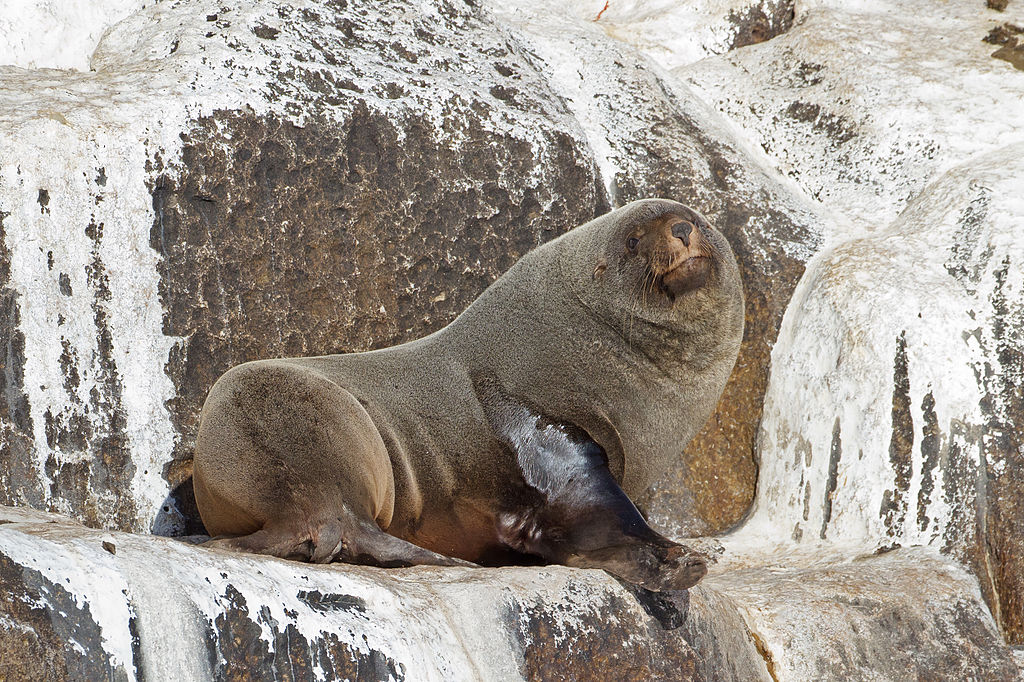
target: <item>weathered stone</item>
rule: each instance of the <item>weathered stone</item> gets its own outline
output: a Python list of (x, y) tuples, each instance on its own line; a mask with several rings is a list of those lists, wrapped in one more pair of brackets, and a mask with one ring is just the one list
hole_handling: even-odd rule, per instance
[[(564, 607), (540, 601), (528, 606), (515, 605), (510, 616), (523, 650), (525, 679), (541, 681), (600, 680), (616, 679), (637, 682), (654, 679), (673, 679), (690, 680), (703, 679), (696, 673), (698, 656), (678, 633), (665, 629), (657, 620), (638, 610), (632, 596), (611, 595), (598, 605), (586, 624), (572, 622), (563, 618)], [(573, 642), (571, 647), (564, 647), (565, 642)]]
[(762, 644), (751, 631), (737, 602), (716, 587), (710, 587), (714, 577), (707, 583), (698, 585), (690, 590), (689, 606), (683, 626), (683, 634), (698, 655), (697, 676), (707, 680), (742, 680), (752, 682), (768, 682), (773, 680), (771, 668), (761, 648)]
[(757, 561), (746, 559), (710, 578), (704, 588), (719, 591), (740, 607), (774, 680), (836, 679), (935, 680), (966, 679), (1009, 680), (1018, 678), (1017, 666), (978, 593), (975, 579), (968, 572), (922, 548), (868, 555), (834, 563), (819, 553), (801, 555), (794, 553), (772, 566), (744, 567)]
[[(673, 68), (744, 46), (765, 41), (785, 32), (793, 24), (795, 5), (794, 0), (695, 0), (683, 3), (647, 2), (607, 2), (603, 0), (574, 0), (556, 5), (560, 12), (573, 15), (582, 21), (597, 24), (609, 36), (626, 44), (643, 50), (663, 68)], [(537, 0), (521, 0), (514, 5), (517, 13), (537, 12), (542, 14), (552, 9), (552, 4)]]
[(146, 0), (94, 0), (87, 3), (12, 2), (7, 4), (0, 20), (0, 65), (15, 65), (25, 68), (74, 69), (88, 71), (90, 58), (104, 31), (122, 19), (148, 4)]
[(20, 328), (20, 305), (18, 292), (10, 286), (10, 252), (6, 247), (3, 223), (4, 213), (0, 211), (0, 416), (0, 501), (10, 504), (17, 503), (40, 506), (43, 498), (34, 490), (35, 476), (31, 455), (33, 450), (32, 438), (33, 428), (27, 398), (24, 392), (24, 335)]
[(749, 7), (744, 10), (731, 12), (729, 17), (735, 28), (735, 34), (730, 45), (732, 49), (743, 47), (763, 42), (782, 34), (789, 30), (793, 23), (795, 11), (794, 3), (786, 0), (775, 2), (767, 2)]
[[(761, 148), (810, 195), (864, 230), (875, 230), (892, 222), (911, 200), (942, 172), (975, 156), (1024, 139), (1024, 110), (1018, 105), (1024, 88), (1024, 74), (1006, 62), (992, 58), (992, 48), (982, 41), (998, 23), (1024, 26), (1024, 5), (1011, 5), (1003, 16), (989, 13), (974, 0), (952, 0), (938, 13), (928, 0), (854, 2), (818, 0), (799, 5), (796, 25), (775, 40), (673, 70), (745, 131), (753, 146)], [(963, 36), (954, 46), (947, 45), (950, 35)]]
[[(739, 360), (715, 414), (674, 465), (638, 502), (656, 524), (680, 536), (718, 533), (735, 525), (750, 508), (757, 473), (753, 452), (771, 351), (783, 313), (808, 257), (813, 253), (832, 218), (789, 187), (751, 155), (729, 131), (723, 120), (684, 87), (665, 78), (634, 52), (607, 40), (598, 25), (582, 25), (552, 8), (494, 10), (521, 32), (578, 120), (588, 122), (585, 131), (597, 155), (597, 165), (616, 205), (647, 196), (668, 196), (698, 208), (729, 239), (740, 263), (747, 303), (746, 327)], [(582, 65), (572, 56), (585, 48), (590, 54)]]
[[(806, 5), (797, 26), (774, 42), (676, 70), (741, 126), (805, 189), (850, 220), (835, 222), (828, 240), (839, 245), (819, 254), (787, 312), (787, 320), (776, 348), (758, 450), (762, 466), (758, 503), (748, 534), (805, 542), (823, 539), (871, 547), (921, 543), (940, 548), (972, 566), (996, 620), (1013, 641), (1024, 641), (1024, 606), (1019, 602), (1021, 561), (1019, 456), (1021, 425), (1021, 267), (1015, 226), (1023, 218), (1010, 179), (1020, 174), (1024, 77), (989, 57), (988, 43), (1004, 45), (1014, 36), (971, 2), (952, 2), (941, 17), (930, 15), (927, 3), (877, 3), (856, 8), (835, 1)], [(940, 44), (951, 34), (978, 36), (952, 51)], [(997, 130), (989, 122), (994, 111), (1006, 112)]]
[(1016, 672), (1013, 658), (985, 609), (973, 578), (946, 558), (923, 549), (901, 550), (851, 561), (836, 557), (749, 558), (728, 554), (691, 593), (656, 594), (624, 585), (602, 572), (553, 567), (490, 569), (377, 569), (344, 565), (318, 566), (253, 555), (215, 551), (164, 538), (92, 530), (52, 515), (0, 507), (0, 640), (8, 679), (157, 679), (578, 680), (948, 679), (1007, 680)]
[[(641, 196), (667, 195), (700, 209), (730, 238), (742, 266), (749, 314), (740, 361), (713, 420), (641, 502), (655, 523), (675, 534), (719, 532), (743, 518), (757, 487), (756, 507), (704, 582), (688, 595), (657, 595), (621, 585), (604, 574), (557, 568), (387, 571), (343, 566), (319, 567), (216, 552), (162, 539), (96, 531), (28, 512), (0, 512), (0, 645), (15, 677), (479, 679), (1011, 679), (1018, 671), (995, 623), (1015, 642), (1024, 636), (1023, 470), (1024, 298), (1016, 180), (1022, 175), (1021, 73), (1013, 68), (1020, 9), (1008, 6), (1001, 31), (971, 0), (952, 0), (937, 14), (926, 2), (804, 3), (789, 34), (741, 49), (791, 26), (787, 2), (709, 2), (696, 7), (659, 10), (681, 20), (633, 41), (645, 25), (599, 3), (516, 3), (303, 2), (192, 0), (143, 8), (109, 30), (95, 50), (73, 46), (92, 72), (0, 71), (0, 500), (60, 511), (96, 526), (179, 533), (199, 531), (188, 494), (189, 450), (202, 395), (223, 368), (254, 357), (360, 350), (418, 337), (446, 323), (523, 252), (599, 212)], [(698, 93), (637, 54), (638, 47), (666, 67), (727, 53), (674, 71)], [(77, 631), (81, 648), (57, 645)]]
[(1024, 170), (1024, 145), (1017, 144), (956, 168), (931, 186), (885, 231), (844, 243), (823, 253), (810, 272), (806, 287), (788, 315), (773, 356), (773, 370), (762, 423), (760, 492), (756, 510), (741, 535), (772, 541), (829, 541), (853, 546), (931, 545), (963, 561), (975, 571), (995, 618), (1011, 641), (1022, 641), (1024, 617), (1020, 596), (1024, 587), (1023, 481), (1024, 365), (1024, 243), (1014, 226), (1024, 220), (1016, 179)]
[[(429, 568), (389, 570), (338, 565), (323, 567), (251, 555), (219, 553), (163, 538), (94, 531), (44, 514), (0, 508), (0, 563), (7, 599), (0, 601), (1, 645), (17, 666), (26, 666), (26, 680), (41, 665), (47, 680), (106, 677), (107, 659), (120, 661), (111, 674), (122, 679), (449, 679), (706, 679), (694, 673), (697, 656), (675, 626), (668, 629), (647, 613), (634, 594), (603, 573), (562, 568), (453, 570)], [(35, 638), (49, 637), (50, 627), (58, 636), (73, 633), (81, 647), (68, 647), (63, 659), (55, 641), (45, 657), (32, 657)], [(45, 578), (31, 578), (46, 589), (21, 588), (36, 563), (45, 565)], [(71, 668), (81, 655), (98, 669)], [(81, 574), (81, 565), (102, 576), (96, 581)], [(114, 556), (102, 548), (106, 538), (118, 547)], [(103, 618), (83, 622), (100, 605)], [(707, 623), (709, 637), (718, 625)]]
[(105, 650), (101, 630), (91, 615), (89, 604), (79, 607), (74, 597), (63, 586), (44, 577), (40, 572), (11, 561), (0, 546), (0, 657), (3, 661), (4, 679), (12, 682), (44, 680), (89, 679), (128, 680), (128, 675), (123, 666), (115, 664)]

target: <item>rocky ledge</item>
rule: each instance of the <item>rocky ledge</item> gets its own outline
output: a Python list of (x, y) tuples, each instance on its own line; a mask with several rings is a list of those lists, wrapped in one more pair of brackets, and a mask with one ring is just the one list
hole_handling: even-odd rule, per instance
[(1012, 680), (1017, 668), (983, 602), (975, 580), (961, 568), (927, 549), (905, 549), (838, 560), (776, 556), (765, 562), (723, 557), (701, 584), (688, 592), (658, 595), (624, 585), (602, 572), (553, 567), (482, 569), (379, 569), (339, 565), (321, 566), (211, 550), (173, 539), (89, 529), (52, 514), (0, 507), (0, 651), (8, 680), (75, 679), (154, 680), (312, 679), (411, 680), (608, 680), (947, 679)]

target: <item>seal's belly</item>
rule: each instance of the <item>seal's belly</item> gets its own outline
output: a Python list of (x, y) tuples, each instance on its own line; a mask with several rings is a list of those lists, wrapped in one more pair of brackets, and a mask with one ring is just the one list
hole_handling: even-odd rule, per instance
[(481, 558), (507, 550), (499, 540), (493, 513), (470, 502), (456, 499), (448, 510), (425, 511), (413, 529), (402, 534), (392, 533), (414, 544), (438, 553), (478, 563)]

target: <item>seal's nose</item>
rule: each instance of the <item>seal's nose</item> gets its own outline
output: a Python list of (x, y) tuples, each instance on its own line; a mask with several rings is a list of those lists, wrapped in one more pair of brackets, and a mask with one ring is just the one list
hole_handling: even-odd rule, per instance
[(687, 221), (683, 220), (673, 225), (671, 229), (673, 235), (683, 242), (684, 246), (689, 247), (692, 232), (696, 229), (695, 225)]

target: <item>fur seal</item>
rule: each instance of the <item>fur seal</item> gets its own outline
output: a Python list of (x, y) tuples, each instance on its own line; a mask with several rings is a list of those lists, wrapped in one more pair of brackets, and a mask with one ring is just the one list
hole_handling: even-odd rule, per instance
[(707, 572), (701, 556), (653, 531), (629, 499), (649, 486), (671, 458), (676, 458), (713, 411), (737, 357), (744, 324), (743, 296), (737, 264), (726, 239), (695, 211), (671, 200), (649, 199), (631, 203), (572, 230), (525, 255), (448, 326), (422, 339), (389, 348), (356, 354), (254, 361), (231, 368), (214, 384), (203, 407), (194, 460), (195, 501), (214, 545), (316, 562), (341, 561), (381, 566), (525, 563), (530, 559), (606, 570), (630, 582), (655, 591), (689, 588)]

